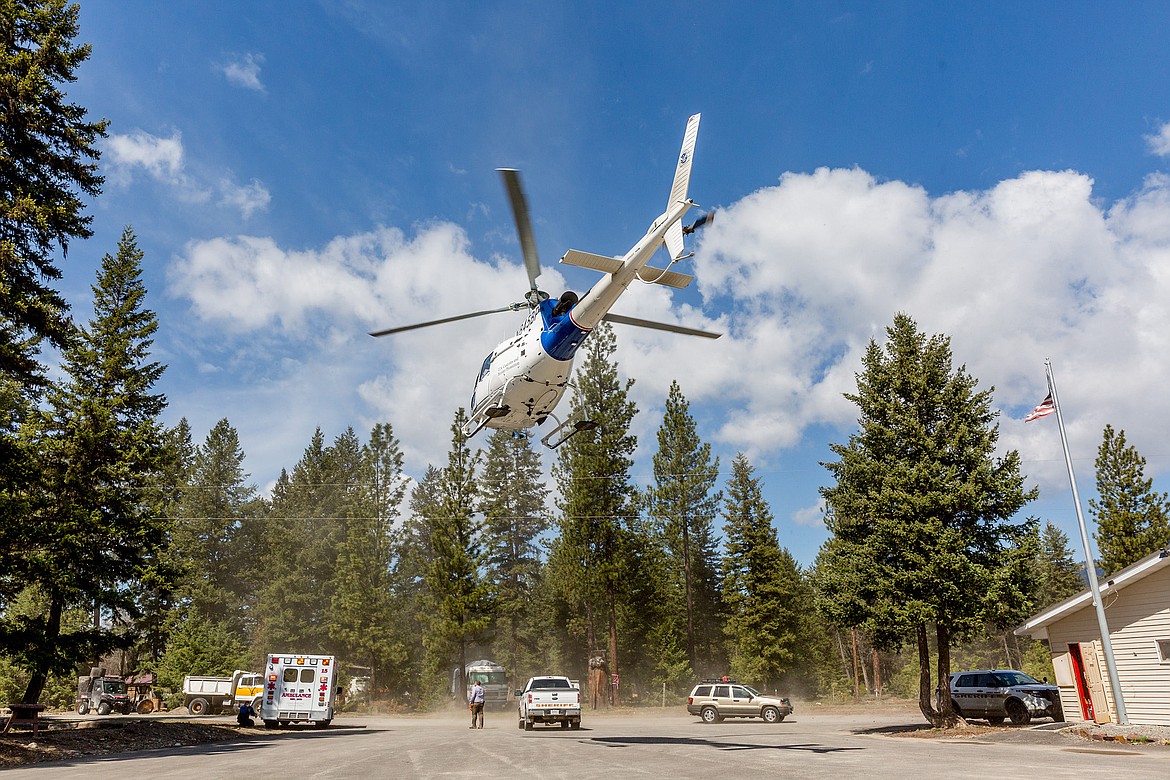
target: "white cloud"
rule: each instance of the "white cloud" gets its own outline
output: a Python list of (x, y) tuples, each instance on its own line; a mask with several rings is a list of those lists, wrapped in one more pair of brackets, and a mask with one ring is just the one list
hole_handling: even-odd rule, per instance
[(824, 522), (825, 506), (823, 498), (814, 505), (795, 511), (792, 516), (792, 520), (796, 525), (820, 529), (824, 529)]
[(248, 89), (262, 93), (266, 91), (264, 86), (260, 79), (260, 70), (265, 58), (263, 54), (257, 53), (247, 53), (236, 59), (218, 66), (218, 68), (232, 84)]
[(209, 203), (218, 192), (217, 205), (237, 209), (245, 220), (256, 210), (267, 208), (271, 198), (267, 189), (256, 179), (245, 185), (238, 184), (228, 175), (222, 176), (215, 187), (205, 183), (201, 175), (189, 173), (180, 132), (175, 131), (168, 137), (156, 136), (141, 130), (135, 130), (130, 133), (110, 135), (106, 143), (106, 173), (111, 183), (124, 187), (131, 185), (136, 173), (140, 171), (152, 179), (169, 187), (176, 197), (185, 203)]
[(1025, 428), (1018, 418), (1044, 396), (1043, 360), (1050, 356), (1068, 384), (1061, 397), (1076, 423), (1069, 426), (1078, 452), (1094, 452), (1105, 422), (1139, 431), (1152, 453), (1170, 433), (1170, 423), (1149, 404), (1164, 405), (1170, 322), (1170, 179), (1152, 175), (1141, 191), (1105, 212), (1092, 198), (1092, 180), (1074, 172), (1027, 172), (983, 192), (957, 192), (935, 198), (900, 182), (878, 182), (864, 172), (822, 169), (810, 174), (787, 174), (778, 184), (736, 202), (708, 229), (695, 261), (708, 301), (732, 306), (732, 338), (723, 345), (727, 362), (694, 366), (728, 374), (716, 393), (733, 402), (718, 438), (738, 448), (767, 453), (789, 446), (812, 424), (827, 423), (849, 429), (857, 413), (839, 394), (854, 389), (863, 351), (871, 337), (881, 342), (895, 312), (908, 311), (926, 332), (949, 334), (956, 365), (965, 364), (984, 387), (996, 386), (995, 401), (1009, 413), (1001, 420), (1004, 445), (1019, 448), (1039, 477), (1059, 479), (1062, 466), (1039, 423)]
[(1150, 150), (1154, 154), (1163, 157), (1170, 156), (1170, 122), (1162, 125), (1157, 133), (1145, 137)]
[[(1053, 359), (1074, 451), (1092, 459), (1105, 422), (1126, 430), (1128, 439), (1149, 458), (1151, 474), (1169, 469), (1162, 442), (1170, 438), (1170, 362), (1170, 176), (1151, 175), (1140, 190), (1112, 206), (1093, 199), (1091, 179), (1076, 172), (1029, 171), (986, 190), (933, 196), (905, 182), (880, 182), (863, 170), (825, 170), (791, 175), (728, 206), (703, 237), (693, 264), (704, 300), (702, 310), (679, 303), (680, 295), (654, 285), (634, 285), (614, 309), (620, 313), (725, 332), (717, 342), (618, 325), (620, 368), (635, 379), (634, 399), (645, 412), (634, 422), (644, 450), (650, 448), (669, 381), (677, 378), (696, 414), (716, 423), (709, 436), (723, 448), (766, 460), (798, 445), (811, 429), (840, 431), (842, 442), (856, 420), (856, 409), (846, 400), (870, 338), (881, 342), (896, 311), (907, 311), (925, 332), (950, 335), (956, 366), (964, 364), (1002, 409), (1001, 446), (1021, 450), (1030, 482), (1068, 489), (1053, 425), (1020, 421), (1044, 395), (1044, 359)], [(461, 228), (437, 222), (408, 235), (392, 227), (335, 239), (322, 248), (293, 251), (265, 237), (235, 236), (191, 243), (172, 269), (173, 292), (189, 297), (196, 313), (228, 338), (254, 339), (259, 333), (335, 359), (347, 369), (321, 372), (321, 360), (305, 359), (283, 377), (325, 408), (359, 402), (372, 421), (390, 421), (416, 463), (439, 462), (447, 448), (453, 409), (467, 404), (475, 369), (488, 350), (517, 327), (520, 318), (505, 314), (374, 340), (363, 334), (371, 329), (496, 307), (518, 300), (526, 285), (519, 261), (475, 258)], [(564, 289), (554, 266), (541, 279), (546, 290)], [(813, 522), (811, 507), (793, 516), (794, 523)]]
[[(287, 251), (268, 237), (235, 236), (190, 243), (170, 269), (170, 292), (190, 299), (196, 315), (229, 342), (248, 342), (260, 335), (295, 345), (291, 350), (313, 365), (315, 354), (337, 354), (350, 373), (302, 371), (300, 363), (272, 370), (299, 393), (334, 397), (318, 407), (322, 417), (355, 393), (365, 404), (369, 422), (390, 421), (414, 463), (438, 462), (449, 443), (449, 427), (456, 407), (468, 405), (475, 373), (485, 354), (522, 323), (522, 315), (506, 313), (378, 339), (366, 335), (372, 330), (498, 307), (520, 300), (528, 285), (520, 261), (480, 260), (470, 255), (466, 233), (448, 222), (424, 226), (412, 237), (393, 227), (336, 239), (318, 250)], [(555, 268), (546, 268), (541, 280), (552, 290), (564, 285)]]
[(128, 184), (134, 170), (140, 168), (156, 180), (173, 183), (177, 183), (184, 173), (183, 148), (180, 134), (176, 131), (168, 138), (152, 135), (139, 129), (127, 134), (114, 134), (109, 137), (106, 144), (107, 173), (116, 183)]
[(248, 185), (238, 185), (230, 179), (225, 179), (220, 181), (220, 190), (221, 196), (220, 205), (237, 208), (245, 219), (249, 218), (254, 211), (267, 208), (271, 200), (270, 192), (255, 178)]

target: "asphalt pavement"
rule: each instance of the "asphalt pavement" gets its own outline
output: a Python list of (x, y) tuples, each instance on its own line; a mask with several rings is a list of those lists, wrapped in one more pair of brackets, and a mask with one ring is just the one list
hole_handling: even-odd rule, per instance
[[(586, 711), (580, 731), (540, 726), (530, 733), (518, 728), (514, 713), (488, 712), (485, 729), (470, 730), (465, 712), (423, 716), (338, 717), (330, 729), (291, 729), (247, 740), (95, 758), (5, 770), (2, 779), (76, 777), (92, 779), (138, 777), (205, 778), (477, 778), (703, 778), (794, 777), (807, 778), (1076, 778), (1123, 775), (1129, 780), (1170, 778), (1170, 747), (1088, 742), (1042, 726), (945, 737), (923, 735), (921, 715), (904, 709), (803, 707), (779, 725), (740, 719), (707, 725), (677, 708), (602, 713)], [(918, 728), (918, 736), (905, 736), (905, 730)]]

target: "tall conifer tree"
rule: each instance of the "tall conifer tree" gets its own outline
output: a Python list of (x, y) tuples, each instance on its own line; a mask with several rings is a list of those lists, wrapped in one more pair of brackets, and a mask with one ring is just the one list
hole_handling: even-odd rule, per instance
[(733, 460), (723, 512), (726, 549), (722, 562), (723, 576), (722, 594), (726, 610), (725, 631), (730, 649), (730, 670), (736, 678), (766, 686), (774, 686), (795, 661), (803, 610), (800, 572), (792, 556), (779, 545), (771, 511), (762, 494), (762, 485), (746, 457), (741, 453)]
[[(884, 347), (872, 340), (865, 354), (856, 392), (845, 396), (859, 408), (859, 429), (846, 444), (830, 445), (840, 460), (826, 464), (837, 484), (820, 489), (827, 506), (827, 525), (833, 536), (825, 546), (817, 567), (819, 603), (839, 626), (864, 626), (879, 648), (896, 648), (913, 635), (919, 651), (919, 708), (935, 726), (956, 722), (947, 696), (940, 711), (935, 709), (934, 690), (948, 685), (951, 645), (990, 626), (1001, 627), (1021, 617), (1030, 604), (1030, 575), (1036, 537), (1034, 520), (1015, 521), (1012, 516), (1037, 494), (1024, 489), (1018, 452), (995, 457), (998, 429), (990, 391), (978, 390), (976, 380), (962, 368), (953, 369), (949, 339), (943, 336), (925, 337), (907, 314), (897, 314)], [(938, 668), (932, 682), (929, 632), (933, 629)]]
[(92, 217), (84, 214), (82, 198), (98, 196), (103, 180), (98, 171), (98, 140), (105, 136), (107, 121), (90, 121), (83, 106), (69, 103), (61, 87), (76, 80), (76, 70), (90, 57), (91, 46), (77, 43), (79, 7), (60, 0), (9, 0), (0, 15), (0, 104), (4, 110), (0, 128), (0, 373), (23, 382), (40, 378), (40, 369), (36, 361), (36, 341), (44, 338), (63, 348), (70, 336), (66, 302), (45, 283), (62, 277), (53, 257), (56, 250), (66, 253), (71, 240), (90, 237)]
[[(477, 473), (481, 452), (471, 450), (468, 438), (462, 430), (467, 416), (460, 407), (451, 426), (452, 438), (446, 467), (441, 470), (435, 491), (424, 505), (430, 512), (419, 519), (425, 524), (431, 556), (424, 570), (427, 608), (423, 641), (428, 673), (437, 681), (451, 668), (463, 669), (468, 661), (467, 652), (470, 643), (479, 638), (490, 622), (490, 590), (483, 576), (484, 557), (481, 521), (478, 517)], [(459, 696), (464, 695), (465, 676), (458, 674)]]
[(550, 554), (550, 569), (556, 589), (574, 618), (570, 628), (578, 639), (585, 638), (588, 652), (606, 651), (610, 674), (618, 674), (618, 612), (627, 580), (627, 562), (624, 541), (627, 518), (631, 517), (634, 489), (629, 478), (636, 438), (628, 431), (637, 406), (627, 397), (634, 380), (620, 381), (614, 356), (616, 341), (612, 328), (603, 322), (586, 341), (584, 359), (575, 374), (576, 391), (571, 402), (571, 409), (600, 424), (596, 430), (579, 433), (558, 448), (553, 474), (559, 485), (559, 532)]
[(539, 538), (550, 526), (545, 503), (548, 491), (543, 483), (539, 454), (533, 449), (529, 436), (521, 432), (497, 431), (490, 437), (483, 471), (480, 480), (480, 509), (484, 517), (485, 576), (494, 593), (494, 659), (514, 675), (519, 666), (537, 666), (537, 652), (541, 631), (535, 620), (535, 608), (541, 573)]
[(225, 417), (218, 421), (192, 455), (190, 480), (185, 489), (180, 512), (172, 534), (174, 552), (183, 571), (183, 583), (177, 595), (181, 607), (177, 619), (186, 620), (196, 615), (233, 633), (251, 632), (255, 629), (257, 538), (258, 528), (263, 516), (262, 505), (243, 465), (245, 457), (236, 430)]
[(648, 490), (648, 510), (659, 529), (666, 546), (671, 590), (681, 595), (681, 614), (677, 623), (685, 629), (684, 638), (687, 657), (693, 670), (706, 666), (713, 675), (717, 656), (719, 616), (718, 568), (719, 564), (713, 529), (722, 494), (714, 490), (719, 470), (719, 458), (712, 458), (710, 445), (701, 441), (687, 402), (677, 382), (671, 382), (662, 423), (657, 433), (658, 449), (653, 458), (654, 484)]
[(1106, 425), (1096, 461), (1096, 482), (1099, 498), (1090, 500), (1090, 510), (1095, 516), (1097, 528), (1095, 535), (1101, 560), (1100, 564), (1107, 574), (1112, 574), (1170, 544), (1170, 503), (1165, 493), (1152, 491), (1152, 479), (1145, 476), (1146, 461), (1133, 446), (1127, 444), (1124, 430), (1115, 432), (1111, 425)]
[(362, 462), (354, 488), (347, 526), (347, 534), (341, 545), (333, 584), (329, 623), (330, 633), (347, 654), (370, 668), (373, 688), (395, 678), (394, 668), (402, 665), (407, 657), (402, 635), (396, 629), (396, 596), (393, 586), (393, 571), (399, 520), (408, 482), (403, 472), (403, 456), (390, 424), (377, 424), (371, 432), (370, 441), (362, 448)]
[[(64, 672), (87, 657), (95, 661), (103, 652), (128, 642), (112, 628), (121, 620), (138, 618), (140, 611), (134, 597), (147, 566), (165, 540), (163, 523), (153, 514), (148, 489), (166, 461), (162, 429), (157, 420), (167, 400), (153, 389), (165, 367), (149, 358), (158, 319), (145, 305), (146, 290), (141, 278), (142, 254), (129, 227), (122, 234), (116, 254), (104, 256), (94, 291), (94, 318), (74, 335), (63, 355), (67, 379), (50, 392), (47, 407), (33, 427), (44, 494), (35, 512), (23, 522), (28, 530), (24, 576), (47, 594), (48, 611), (24, 626), (20, 655), (32, 672), (24, 700), (35, 703), (49, 671)], [(62, 611), (71, 606), (90, 607), (96, 620), (91, 630), (62, 634)]]

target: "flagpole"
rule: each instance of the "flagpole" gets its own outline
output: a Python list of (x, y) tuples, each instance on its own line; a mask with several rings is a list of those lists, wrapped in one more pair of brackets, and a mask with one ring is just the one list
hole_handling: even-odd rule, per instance
[(1119, 724), (1125, 725), (1129, 723), (1116, 666), (1108, 625), (1100, 593), (1095, 563), (1090, 547), (1089, 537), (1085, 520), (1082, 510), (1055, 381), (1050, 360), (1046, 358), (1045, 365), (1048, 385), (1056, 413), (1075, 507), (1085, 554), (1085, 565), (1091, 593), (1095, 608), (1107, 670), (1113, 694)]

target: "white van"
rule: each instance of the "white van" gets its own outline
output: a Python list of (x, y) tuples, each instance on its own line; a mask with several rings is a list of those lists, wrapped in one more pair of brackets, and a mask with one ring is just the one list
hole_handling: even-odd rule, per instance
[(335, 656), (275, 653), (267, 655), (263, 694), (258, 715), (268, 729), (294, 722), (312, 722), (319, 728), (327, 727), (334, 715), (334, 698), (336, 691)]

